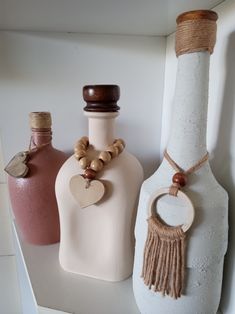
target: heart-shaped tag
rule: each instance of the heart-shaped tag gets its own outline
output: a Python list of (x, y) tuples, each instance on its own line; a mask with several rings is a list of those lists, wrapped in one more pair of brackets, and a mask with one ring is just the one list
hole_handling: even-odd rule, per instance
[(102, 182), (98, 180), (91, 180), (88, 185), (87, 179), (85, 179), (80, 175), (74, 175), (70, 180), (70, 190), (73, 196), (76, 200), (80, 206), (82, 208), (83, 208), (87, 207), (96, 203), (103, 197), (105, 190), (105, 188)]
[(7, 165), (4, 170), (11, 176), (15, 177), (16, 178), (22, 178), (26, 176), (29, 170), (28, 166), (26, 165), (29, 155), (30, 154), (26, 151), (24, 152), (20, 152), (13, 157)]

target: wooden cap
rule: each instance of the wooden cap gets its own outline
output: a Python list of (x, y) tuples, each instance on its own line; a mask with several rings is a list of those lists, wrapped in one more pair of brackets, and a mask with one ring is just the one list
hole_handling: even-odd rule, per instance
[(217, 13), (211, 10), (193, 10), (195, 11), (191, 11), (185, 12), (179, 15), (176, 20), (176, 23), (179, 24), (185, 21), (192, 20), (197, 20), (204, 19), (213, 21), (217, 21), (218, 17)]
[(44, 128), (46, 129), (51, 128), (52, 123), (51, 116), (50, 112), (32, 112), (29, 114), (30, 122), (30, 127), (33, 128)]
[(83, 97), (85, 101), (87, 104), (84, 108), (85, 111), (100, 112), (115, 112), (119, 110), (120, 108), (117, 104), (118, 99), (119, 101), (120, 95), (120, 90), (119, 86), (115, 85), (88, 85), (83, 87)]

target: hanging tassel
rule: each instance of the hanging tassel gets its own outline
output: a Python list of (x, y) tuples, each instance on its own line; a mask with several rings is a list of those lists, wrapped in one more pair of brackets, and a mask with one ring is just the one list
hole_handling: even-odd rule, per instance
[(144, 252), (142, 275), (144, 282), (149, 288), (156, 292), (160, 292), (164, 295), (168, 295), (176, 299), (180, 297), (183, 291), (185, 264), (185, 239), (186, 235), (180, 226), (174, 227), (168, 226), (160, 222), (160, 219), (153, 215), (148, 220), (148, 232)]

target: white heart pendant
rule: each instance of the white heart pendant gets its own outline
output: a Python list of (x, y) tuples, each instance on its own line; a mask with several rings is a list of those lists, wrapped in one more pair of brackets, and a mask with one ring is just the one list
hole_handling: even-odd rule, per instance
[(74, 175), (70, 180), (70, 190), (73, 196), (76, 200), (82, 209), (83, 208), (84, 208), (94, 204), (98, 202), (103, 196), (105, 192), (105, 188), (102, 182), (98, 180), (91, 180), (87, 185), (87, 180), (82, 177), (84, 176), (78, 175)]
[(16, 178), (24, 178), (27, 174), (29, 170), (27, 163), (29, 157), (29, 153), (28, 151), (24, 151), (17, 154), (13, 157), (7, 165), (4, 170), (11, 176), (15, 177)]

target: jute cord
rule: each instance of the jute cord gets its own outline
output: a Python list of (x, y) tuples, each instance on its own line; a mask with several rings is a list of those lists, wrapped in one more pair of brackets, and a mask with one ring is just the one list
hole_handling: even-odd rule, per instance
[[(183, 170), (170, 156), (165, 149), (164, 153), (164, 157), (175, 171), (178, 172), (185, 174), (187, 176), (195, 172), (201, 168), (203, 164), (207, 161), (209, 157), (209, 153), (208, 152), (194, 165), (188, 169), (187, 170)], [(173, 183), (171, 186), (170, 191), (170, 195), (175, 196), (177, 196), (178, 190), (180, 189), (180, 185), (176, 183)]]
[(34, 131), (41, 137), (49, 137), (49, 141), (40, 145), (37, 145), (34, 140), (33, 136), (30, 137), (30, 141), (28, 151), (28, 153), (32, 153), (37, 151), (42, 148), (50, 144), (52, 139), (52, 132), (50, 131), (39, 131), (33, 128), (32, 127), (32, 131)]
[(36, 129), (45, 128), (50, 128), (52, 123), (51, 118), (51, 114), (48, 112), (31, 112), (29, 116), (30, 116), (30, 124), (31, 128), (38, 128)]
[(182, 22), (178, 24), (176, 34), (176, 38), (175, 45), (176, 55), (178, 56), (182, 54), (195, 52), (202, 51), (208, 51), (212, 55), (216, 40), (216, 22), (211, 20), (203, 19), (197, 19), (195, 20), (187, 20)]

